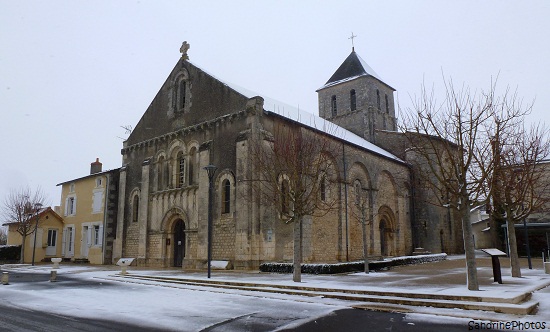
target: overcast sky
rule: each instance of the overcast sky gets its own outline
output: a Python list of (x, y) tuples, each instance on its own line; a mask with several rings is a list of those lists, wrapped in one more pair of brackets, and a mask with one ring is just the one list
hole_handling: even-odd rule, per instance
[(453, 79), (456, 86), (464, 83), (474, 89), (486, 89), (498, 74), (500, 88), (513, 87), (528, 102), (536, 99), (530, 122), (548, 122), (550, 106), (549, 82), (550, 74), (550, 1), (409, 1), (158, 1), (24, 1), (0, 0), (0, 132), (2, 161), (0, 165), (0, 200), (12, 188), (28, 185), (32, 188), (43, 187), (50, 205), (60, 205), (60, 190), (56, 184), (89, 174), (90, 163), (99, 157), (105, 170), (120, 167), (122, 142), (127, 135), (121, 126), (135, 126), (180, 57), (179, 49), (184, 39), (190, 43), (190, 61), (219, 78), (317, 114), (317, 96), (315, 90), (325, 83), (351, 51), (350, 34), (355, 33), (355, 50), (379, 75), (385, 82), (397, 90), (395, 97), (402, 108), (410, 105), (410, 96), (417, 94), (423, 81), (428, 85), (441, 85), (442, 72)]

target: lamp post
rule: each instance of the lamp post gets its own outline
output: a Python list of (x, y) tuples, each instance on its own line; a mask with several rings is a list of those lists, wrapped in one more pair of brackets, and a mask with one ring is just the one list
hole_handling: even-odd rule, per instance
[(208, 278), (210, 278), (211, 274), (212, 247), (212, 236), (213, 210), (212, 212), (213, 206), (213, 180), (217, 167), (211, 164), (208, 165), (203, 168), (207, 171), (209, 180), (209, 184), (208, 207), (208, 220), (207, 229), (208, 233), (207, 238), (207, 260)]
[(34, 206), (34, 208), (36, 216), (36, 222), (34, 232), (34, 241), (32, 259), (32, 266), (34, 266), (35, 259), (36, 243), (37, 234), (37, 230), (39, 219), (39, 212), (42, 206), (42, 204), (40, 203), (35, 203)]

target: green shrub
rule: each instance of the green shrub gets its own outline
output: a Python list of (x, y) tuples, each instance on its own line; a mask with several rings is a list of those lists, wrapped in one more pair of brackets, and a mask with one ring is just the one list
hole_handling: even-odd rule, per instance
[(20, 260), (21, 245), (1, 245), (0, 248), (0, 262), (19, 262)]
[[(380, 261), (373, 261), (369, 262), (369, 271), (373, 271), (386, 270), (394, 266), (418, 264), (445, 260), (447, 256), (446, 254), (435, 254), (431, 255), (406, 256), (387, 259)], [(364, 261), (356, 261), (354, 262), (350, 262), (327, 264), (301, 264), (301, 272), (308, 274), (334, 274), (364, 271)], [(260, 266), (260, 272), (283, 273), (293, 273), (293, 263), (262, 263)]]

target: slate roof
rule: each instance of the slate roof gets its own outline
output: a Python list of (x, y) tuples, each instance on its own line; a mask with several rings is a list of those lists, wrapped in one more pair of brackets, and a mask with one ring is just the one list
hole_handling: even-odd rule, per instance
[(317, 91), (340, 83), (364, 76), (371, 76), (377, 79), (381, 82), (387, 85), (373, 69), (353, 50), (331, 77), (325, 84), (325, 85), (318, 89)]
[(220, 79), (206, 71), (193, 63), (193, 65), (235, 91), (248, 98), (260, 96), (264, 99), (264, 111), (268, 114), (274, 114), (281, 116), (290, 120), (298, 122), (307, 127), (318, 130), (336, 138), (344, 140), (351, 144), (358, 146), (371, 152), (399, 163), (405, 164), (407, 163), (393, 154), (355, 134), (331, 122), (311, 113), (269, 97), (264, 94), (261, 94), (226, 81)]

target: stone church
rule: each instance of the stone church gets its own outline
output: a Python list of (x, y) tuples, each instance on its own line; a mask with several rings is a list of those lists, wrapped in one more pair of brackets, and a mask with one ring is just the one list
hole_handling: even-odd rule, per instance
[[(367, 226), (368, 252), (371, 258), (410, 255), (418, 246), (435, 253), (443, 252), (454, 253), (462, 251), (460, 221), (445, 209), (429, 204), (415, 178), (415, 166), (407, 161), (406, 139), (397, 130), (393, 88), (385, 82), (353, 50), (325, 84), (317, 90), (319, 101), (319, 117), (222, 81), (190, 62), (187, 55), (188, 43), (183, 43), (181, 57), (121, 149), (123, 160), (119, 178), (117, 227), (113, 248), (113, 260), (123, 257), (136, 257), (139, 266), (203, 268), (207, 259), (207, 233), (209, 180), (204, 166), (212, 164), (218, 167), (214, 177), (212, 259), (228, 261), (237, 269), (255, 269), (263, 262), (288, 262), (293, 260), (293, 226), (285, 223), (269, 206), (262, 205), (250, 197), (254, 193), (245, 179), (253, 166), (250, 148), (257, 136), (246, 134), (256, 130), (268, 131), (276, 125), (290, 123), (320, 135), (326, 135), (341, 147), (341, 153), (331, 156), (336, 162), (338, 206), (335, 212), (324, 216), (307, 218), (303, 224), (303, 263), (333, 263), (363, 259), (362, 227), (352, 210), (357, 191), (367, 188), (372, 219)], [(330, 122), (338, 131), (324, 132), (322, 123)]]

